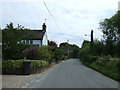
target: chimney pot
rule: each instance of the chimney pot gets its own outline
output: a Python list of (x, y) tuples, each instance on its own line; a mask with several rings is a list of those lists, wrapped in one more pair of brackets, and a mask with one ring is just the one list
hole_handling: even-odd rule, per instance
[(44, 24), (46, 23), (43, 23), (42, 27), (42, 31), (43, 29), (46, 33), (46, 27), (48, 27)]

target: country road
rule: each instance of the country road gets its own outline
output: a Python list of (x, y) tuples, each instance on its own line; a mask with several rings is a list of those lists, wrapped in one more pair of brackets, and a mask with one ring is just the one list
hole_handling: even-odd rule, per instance
[(28, 83), (26, 87), (29, 88), (118, 88), (118, 82), (115, 81), (95, 71), (87, 67), (82, 64), (81, 63), (79, 60), (75, 59), (71, 59), (66, 61), (60, 64), (55, 66), (49, 70), (44, 74), (31, 81), (32, 82)]

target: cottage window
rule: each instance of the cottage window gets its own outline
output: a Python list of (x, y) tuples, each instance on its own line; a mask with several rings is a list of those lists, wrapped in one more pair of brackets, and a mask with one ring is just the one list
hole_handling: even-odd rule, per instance
[(26, 40), (26, 44), (29, 44), (29, 40)]

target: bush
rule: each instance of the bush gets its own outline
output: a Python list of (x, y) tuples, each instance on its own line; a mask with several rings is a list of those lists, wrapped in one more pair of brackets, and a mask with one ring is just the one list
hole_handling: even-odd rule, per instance
[(36, 69), (44, 67), (46, 67), (50, 64), (46, 61), (42, 60), (32, 60), (31, 65), (31, 69)]
[(69, 58), (67, 56), (63, 55), (62, 58), (62, 60), (67, 60)]
[(39, 46), (41, 47), (37, 46), (32, 47), (34, 46), (28, 48), (24, 51), (26, 55), (27, 60), (28, 59), (35, 60), (48, 60), (49, 61), (52, 57), (52, 53), (49, 49), (49, 46)]
[(38, 59), (42, 60), (40, 59), (44, 60), (47, 60), (48, 61), (52, 59), (52, 53), (49, 49), (49, 46), (41, 46), (37, 48), (38, 52)]
[(23, 63), (22, 65), (23, 61), (24, 60), (2, 60), (2, 73), (5, 74), (21, 74), (23, 69)]
[(2, 70), (3, 74), (22, 74), (23, 70), (23, 61), (31, 61), (30, 67), (31, 69), (31, 71), (39, 69), (40, 71), (42, 67), (43, 68), (49, 66), (49, 65), (48, 61), (40, 60), (2, 60)]
[(35, 47), (29, 47), (29, 48), (25, 50), (25, 52), (27, 59), (36, 60), (44, 60), (49, 62), (49, 64), (50, 64), (56, 60), (56, 62), (60, 60), (62, 60), (63, 54), (63, 50), (57, 47), (51, 46), (43, 46), (37, 47), (39, 46)]
[(17, 68), (22, 68), (24, 66), (22, 64), (24, 60), (2, 60), (2, 69), (9, 70), (13, 70)]
[[(88, 64), (88, 66), (106, 75), (109, 77), (110, 77), (118, 81), (120, 81), (120, 76), (119, 71), (120, 73), (120, 66), (119, 68), (120, 64), (120, 59), (115, 59), (115, 60), (111, 58), (113, 60), (108, 61), (104, 58), (99, 58), (97, 61), (92, 63), (93, 64)], [(105, 60), (104, 61), (104, 59), (105, 59)]]
[(62, 58), (62, 57), (64, 53), (62, 52), (64, 51), (59, 48), (57, 48), (54, 53), (54, 57), (56, 61), (56, 62), (63, 59)]
[(39, 54), (38, 53), (37, 47), (33, 46), (35, 47), (31, 46), (33, 47), (30, 47), (24, 50), (25, 55), (27, 59), (29, 59), (33, 60), (38, 59)]

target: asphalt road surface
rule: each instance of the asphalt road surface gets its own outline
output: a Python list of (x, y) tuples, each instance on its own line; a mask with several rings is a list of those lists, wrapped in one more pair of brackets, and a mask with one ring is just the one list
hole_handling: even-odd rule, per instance
[(30, 82), (29, 84), (28, 82), (27, 88), (118, 88), (118, 82), (115, 81), (95, 71), (87, 67), (82, 64), (81, 63), (79, 60), (75, 59), (71, 59), (66, 61), (60, 64), (55, 66), (49, 70), (44, 74), (39, 77), (38, 77)]

